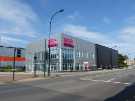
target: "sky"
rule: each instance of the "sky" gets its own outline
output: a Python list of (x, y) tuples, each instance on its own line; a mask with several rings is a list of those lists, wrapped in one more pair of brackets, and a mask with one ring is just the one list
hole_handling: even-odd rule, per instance
[(86, 40), (113, 48), (119, 50), (119, 52), (132, 58), (135, 57), (135, 45), (134, 47), (135, 41), (135, 0), (0, 0), (0, 44), (10, 46), (26, 47), (27, 45), (28, 44), (36, 40), (38, 40), (48, 36), (49, 28), (49, 21), (52, 14), (57, 11), (64, 8), (64, 12), (55, 16), (52, 26), (52, 34), (65, 32), (64, 33), (81, 38)]

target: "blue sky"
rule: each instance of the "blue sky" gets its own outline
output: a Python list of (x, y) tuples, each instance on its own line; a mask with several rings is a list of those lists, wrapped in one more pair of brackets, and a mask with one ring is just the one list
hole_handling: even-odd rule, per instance
[[(49, 23), (50, 17), (53, 13), (54, 12), (60, 9), (65, 9), (65, 11), (54, 18), (52, 29), (53, 29), (52, 33), (59, 33), (64, 32), (68, 34), (86, 39), (92, 42), (99, 43), (119, 50), (121, 53), (129, 55), (131, 57), (135, 56), (134, 49), (135, 51), (135, 45), (134, 47), (135, 41), (135, 0), (0, 0), (0, 34), (1, 44), (8, 45), (25, 47), (29, 42), (40, 39), (44, 37), (47, 37), (49, 29)], [(113, 47), (116, 46), (118, 47)]]

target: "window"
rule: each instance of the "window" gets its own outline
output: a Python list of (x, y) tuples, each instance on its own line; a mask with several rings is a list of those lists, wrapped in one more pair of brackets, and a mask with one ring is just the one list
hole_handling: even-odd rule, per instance
[(89, 57), (91, 60), (91, 54), (90, 52)]
[(78, 57), (82, 56), (81, 55), (79, 51), (78, 53)]
[(62, 52), (63, 56), (63, 59), (72, 59), (73, 51), (74, 50), (70, 49), (64, 48)]
[(86, 53), (86, 58), (89, 58), (89, 53)]
[(79, 52), (77, 50), (76, 55), (76, 57), (79, 57)]
[(95, 59), (95, 55), (96, 54), (92, 53), (92, 59)]

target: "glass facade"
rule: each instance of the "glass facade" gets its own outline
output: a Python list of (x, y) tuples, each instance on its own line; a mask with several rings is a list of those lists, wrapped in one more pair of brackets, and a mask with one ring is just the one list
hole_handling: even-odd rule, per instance
[[(41, 51), (42, 52), (37, 52), (34, 54), (36, 57), (35, 64), (37, 68), (37, 70), (42, 71), (44, 70), (44, 66), (46, 65), (45, 62), (46, 61), (45, 56), (45, 52)], [(34, 57), (32, 58), (34, 59)], [(33, 61), (34, 61), (35, 60), (33, 60)]]
[[(54, 72), (63, 71), (70, 71), (75, 70), (79, 71), (80, 70), (84, 70), (85, 68), (86, 62), (88, 66), (91, 67), (95, 64), (95, 49), (94, 44), (90, 43), (86, 41), (75, 38), (64, 34), (61, 34), (57, 36), (54, 36), (52, 40), (50, 42), (50, 53), (51, 51), (50, 58), (50, 70)], [(44, 51), (46, 51), (46, 54), (48, 50), (48, 41), (47, 39), (45, 43), (44, 39), (43, 41), (39, 41), (37, 44), (33, 44), (28, 47), (30, 51), (31, 49), (34, 54), (35, 52), (35, 54), (37, 58), (36, 64), (39, 70), (43, 70), (45, 65), (46, 65), (46, 68), (48, 68), (48, 57), (47, 58), (44, 56), (50, 56), (47, 54), (46, 55)], [(30, 56), (31, 60), (33, 61), (33, 57)], [(31, 63), (33, 63), (32, 61)], [(28, 57), (29, 59), (29, 56)]]
[(50, 70), (53, 71), (59, 71), (59, 48), (55, 47), (51, 47), (51, 52), (50, 56), (51, 60), (51, 66)]
[(69, 70), (73, 70), (73, 65), (74, 61), (73, 56), (73, 48), (62, 48), (62, 61), (63, 69), (64, 71)]

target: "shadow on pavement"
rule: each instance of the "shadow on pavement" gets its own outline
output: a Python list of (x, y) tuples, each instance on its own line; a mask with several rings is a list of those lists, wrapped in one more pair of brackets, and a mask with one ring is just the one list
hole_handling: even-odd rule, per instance
[(135, 101), (135, 83), (133, 83), (133, 84), (127, 87), (119, 93), (115, 95), (104, 100), (105, 101)]

